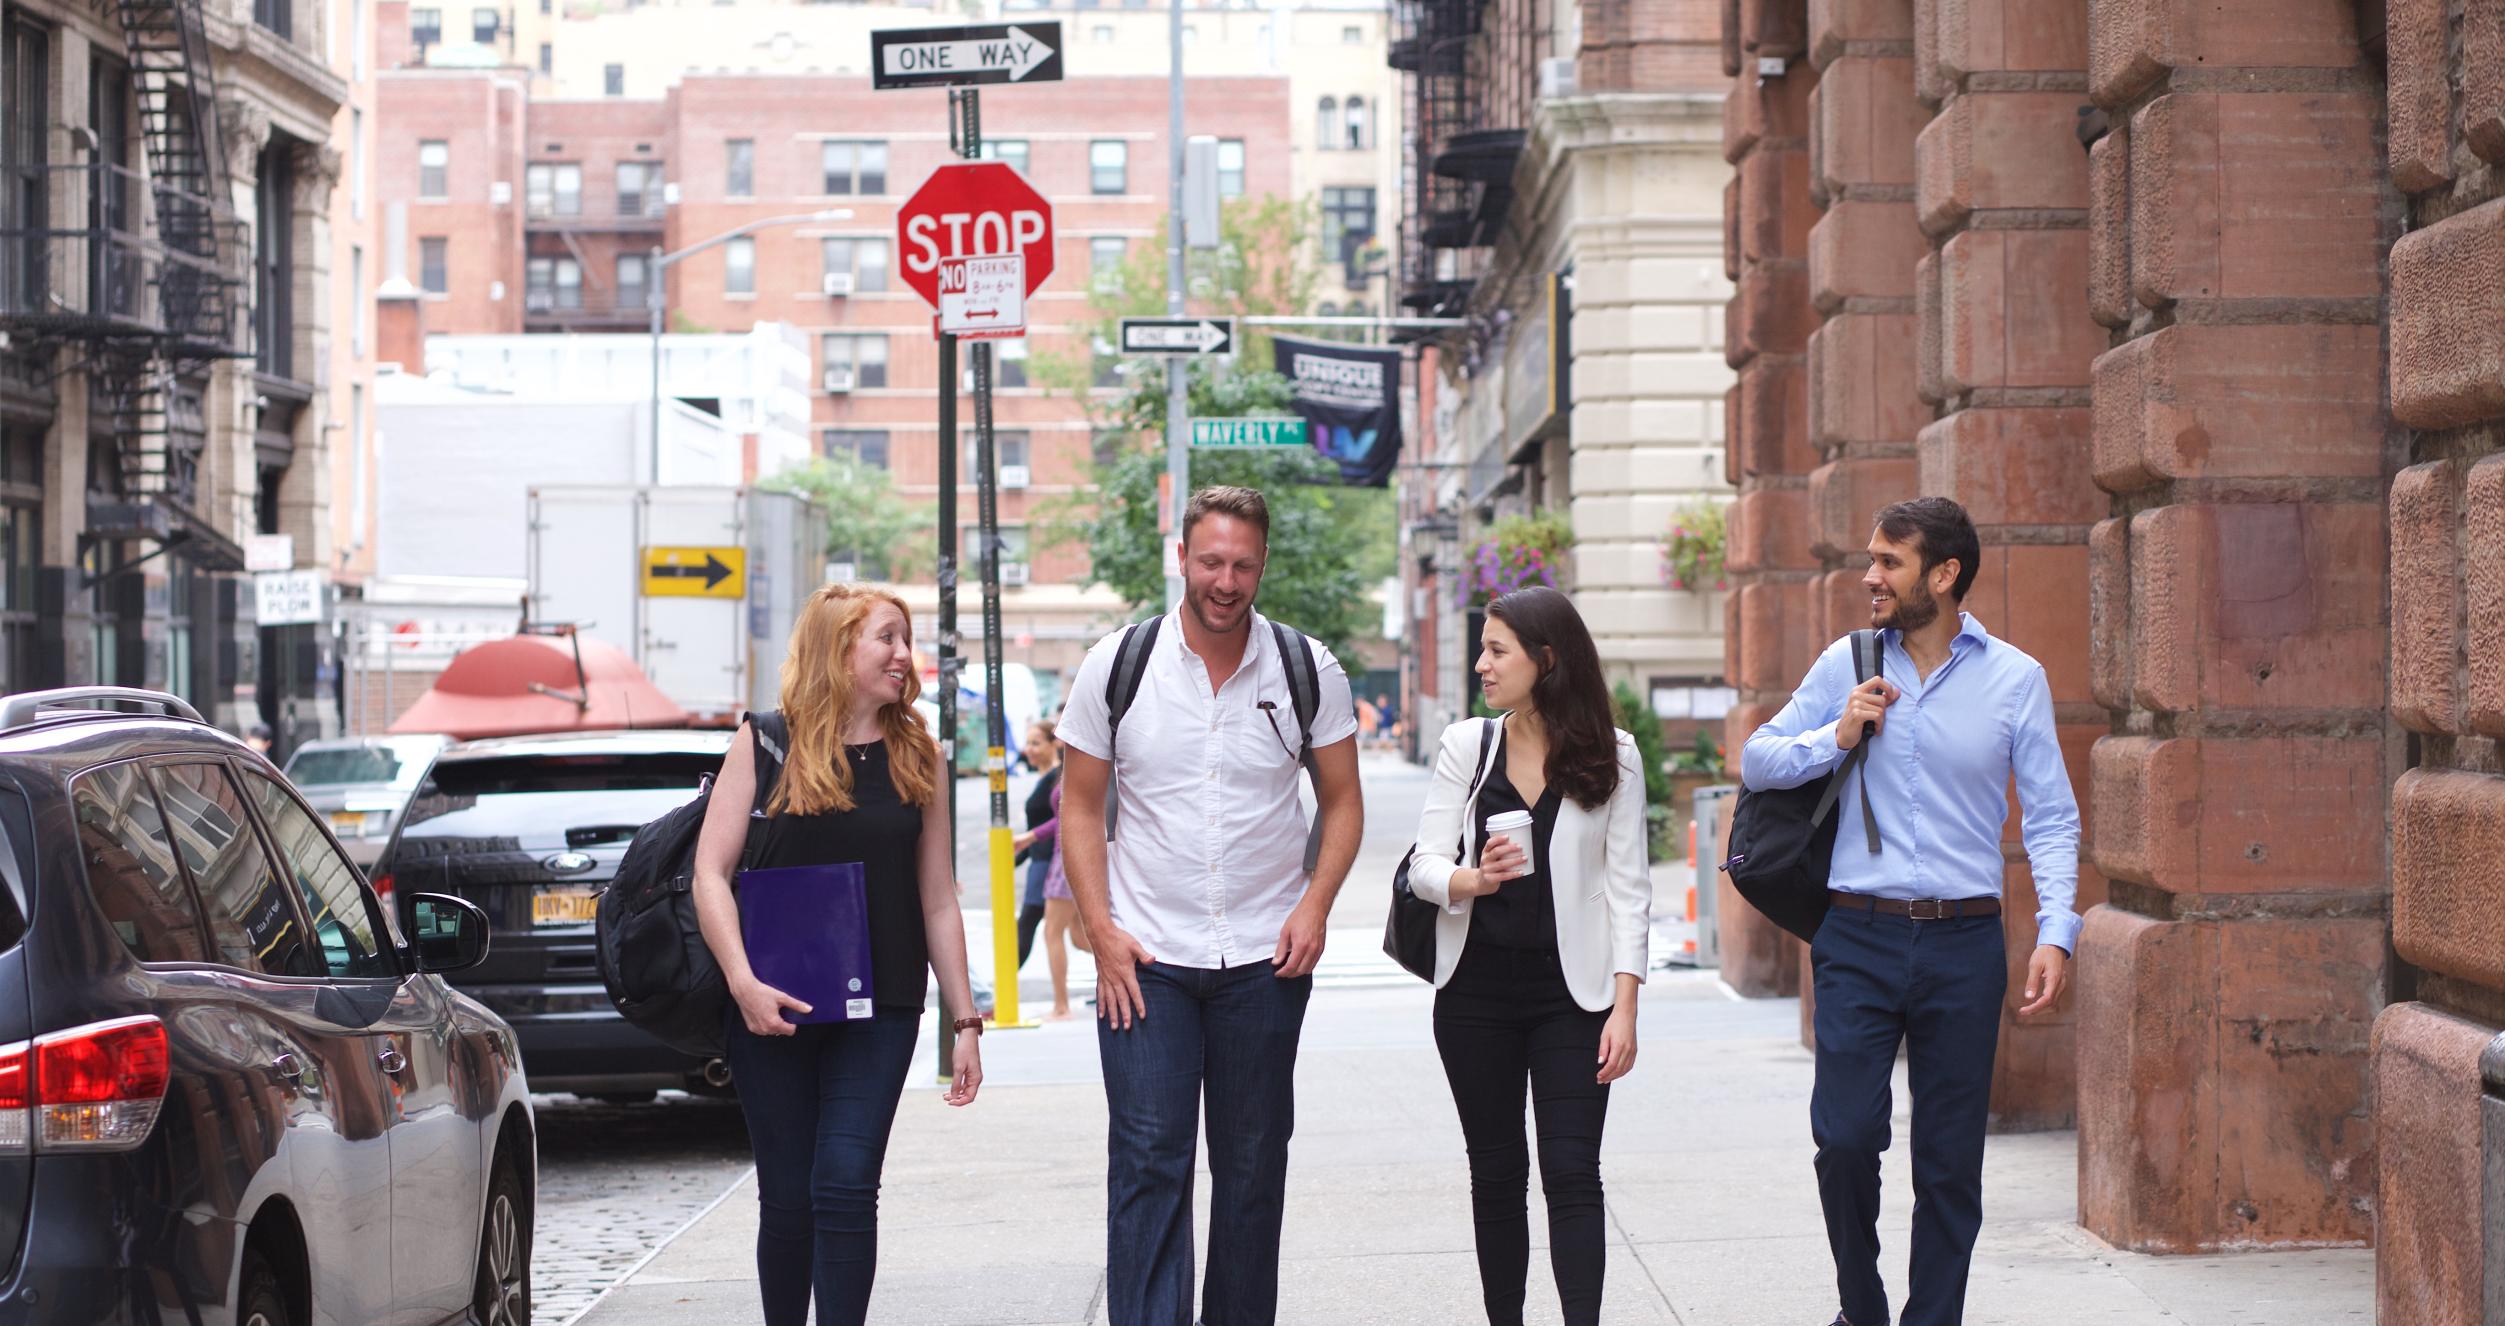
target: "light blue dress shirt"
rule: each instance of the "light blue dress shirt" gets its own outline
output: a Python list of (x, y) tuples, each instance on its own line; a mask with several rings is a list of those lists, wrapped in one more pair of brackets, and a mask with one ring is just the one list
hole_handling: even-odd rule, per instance
[[(1834, 812), (1839, 822), (1829, 886), (1842, 891), (1899, 899), (2000, 897), (2004, 876), (2003, 838), (2012, 775), (2023, 807), (2022, 833), (2039, 901), (2038, 942), (2074, 952), (2081, 921), (2075, 909), (2080, 818), (2059, 742), (2044, 668), (2025, 652), (1992, 638), (1980, 622), (1965, 613), (1947, 659), (1927, 680), (1920, 676), (1895, 629), (1882, 632), (1883, 676), (1900, 691), (1871, 750), (1844, 789)], [(1838, 767), (1846, 753), (1836, 745), (1836, 724), (1855, 684), (1849, 635), (1826, 648), (1785, 708), (1749, 738), (1743, 751), (1742, 782), (1752, 790), (1796, 787)], [(1870, 853), (1856, 802), (1866, 788), (1884, 842), (1881, 852)]]

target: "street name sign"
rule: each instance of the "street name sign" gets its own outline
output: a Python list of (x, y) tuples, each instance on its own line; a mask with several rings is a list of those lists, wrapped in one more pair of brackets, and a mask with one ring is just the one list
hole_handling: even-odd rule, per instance
[(1023, 294), (1031, 297), (1054, 269), (1052, 206), (1012, 167), (999, 161), (965, 161), (938, 166), (897, 213), (898, 251), (903, 281), (935, 309), (941, 304), (941, 264), (946, 260), (1012, 254), (1023, 258)]
[(1309, 447), (1307, 421), (1294, 417), (1192, 418), (1190, 445), (1195, 448)]
[(1188, 356), (1233, 353), (1235, 342), (1235, 322), (1233, 318), (1125, 318), (1121, 320), (1119, 352), (1126, 355), (1155, 355)]
[(1021, 338), (1026, 331), (1024, 265), (1023, 255), (1011, 253), (942, 259), (938, 267), (938, 331), (971, 339)]
[(1057, 21), (1024, 21), (1016, 23), (873, 31), (873, 90), (1061, 81), (1063, 76), (1061, 24)]
[(746, 548), (737, 546), (648, 546), (640, 549), (640, 594), (645, 597), (707, 597), (727, 599), (740, 599), (746, 591)]

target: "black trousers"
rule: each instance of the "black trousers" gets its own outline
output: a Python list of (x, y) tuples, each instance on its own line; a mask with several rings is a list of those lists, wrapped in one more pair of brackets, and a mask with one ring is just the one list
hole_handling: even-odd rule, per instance
[(1541, 1179), (1548, 1209), (1552, 1267), (1567, 1326), (1597, 1323), (1602, 1296), (1606, 1230), (1599, 1158), (1609, 1087), (1596, 1081), (1599, 1040), (1608, 1014), (1584, 1010), (1570, 996), (1554, 950), (1510, 950), (1472, 942), (1434, 1003), (1433, 1030), (1460, 1117), (1471, 1174), (1471, 1196), (1484, 1303), (1491, 1326), (1521, 1326), (1530, 1253), (1526, 1197), (1531, 1154), (1525, 1138), (1524, 1100), (1527, 1083), (1535, 1122)]
[(1920, 921), (1839, 906), (1830, 912), (1811, 944), (1816, 1050), (1811, 1116), (1819, 1190), (1836, 1271), (1841, 1310), (1852, 1326), (1889, 1326), (1889, 1300), (1878, 1269), (1879, 1160), (1891, 1142), (1892, 1074), (1900, 1042), (1906, 1047), (1911, 1097), (1913, 1203), (1908, 1292), (1900, 1326), (1957, 1326), (1961, 1322), (1971, 1253), (1980, 1229), (1982, 1165), (2000, 1015), (2009, 973), (1999, 917)]

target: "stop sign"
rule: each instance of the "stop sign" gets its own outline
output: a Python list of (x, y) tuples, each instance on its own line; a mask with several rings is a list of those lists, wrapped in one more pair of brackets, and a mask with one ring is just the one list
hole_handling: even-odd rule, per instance
[(950, 258), (1018, 253), (1024, 256), (1026, 294), (1032, 296), (1054, 269), (1051, 205), (1012, 167), (997, 161), (970, 161), (938, 166), (897, 213), (898, 243), (904, 281), (927, 302), (937, 307), (940, 261)]

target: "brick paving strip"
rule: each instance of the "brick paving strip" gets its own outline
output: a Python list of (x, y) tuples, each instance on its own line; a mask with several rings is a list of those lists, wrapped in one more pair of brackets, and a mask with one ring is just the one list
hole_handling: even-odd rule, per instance
[(567, 1323), (577, 1320), (615, 1284), (633, 1273), (684, 1229), (718, 1205), (754, 1168), (735, 1104), (672, 1096), (646, 1105), (616, 1106), (552, 1097), (538, 1101), (541, 1159), (532, 1258), (533, 1307), (539, 1320)]

